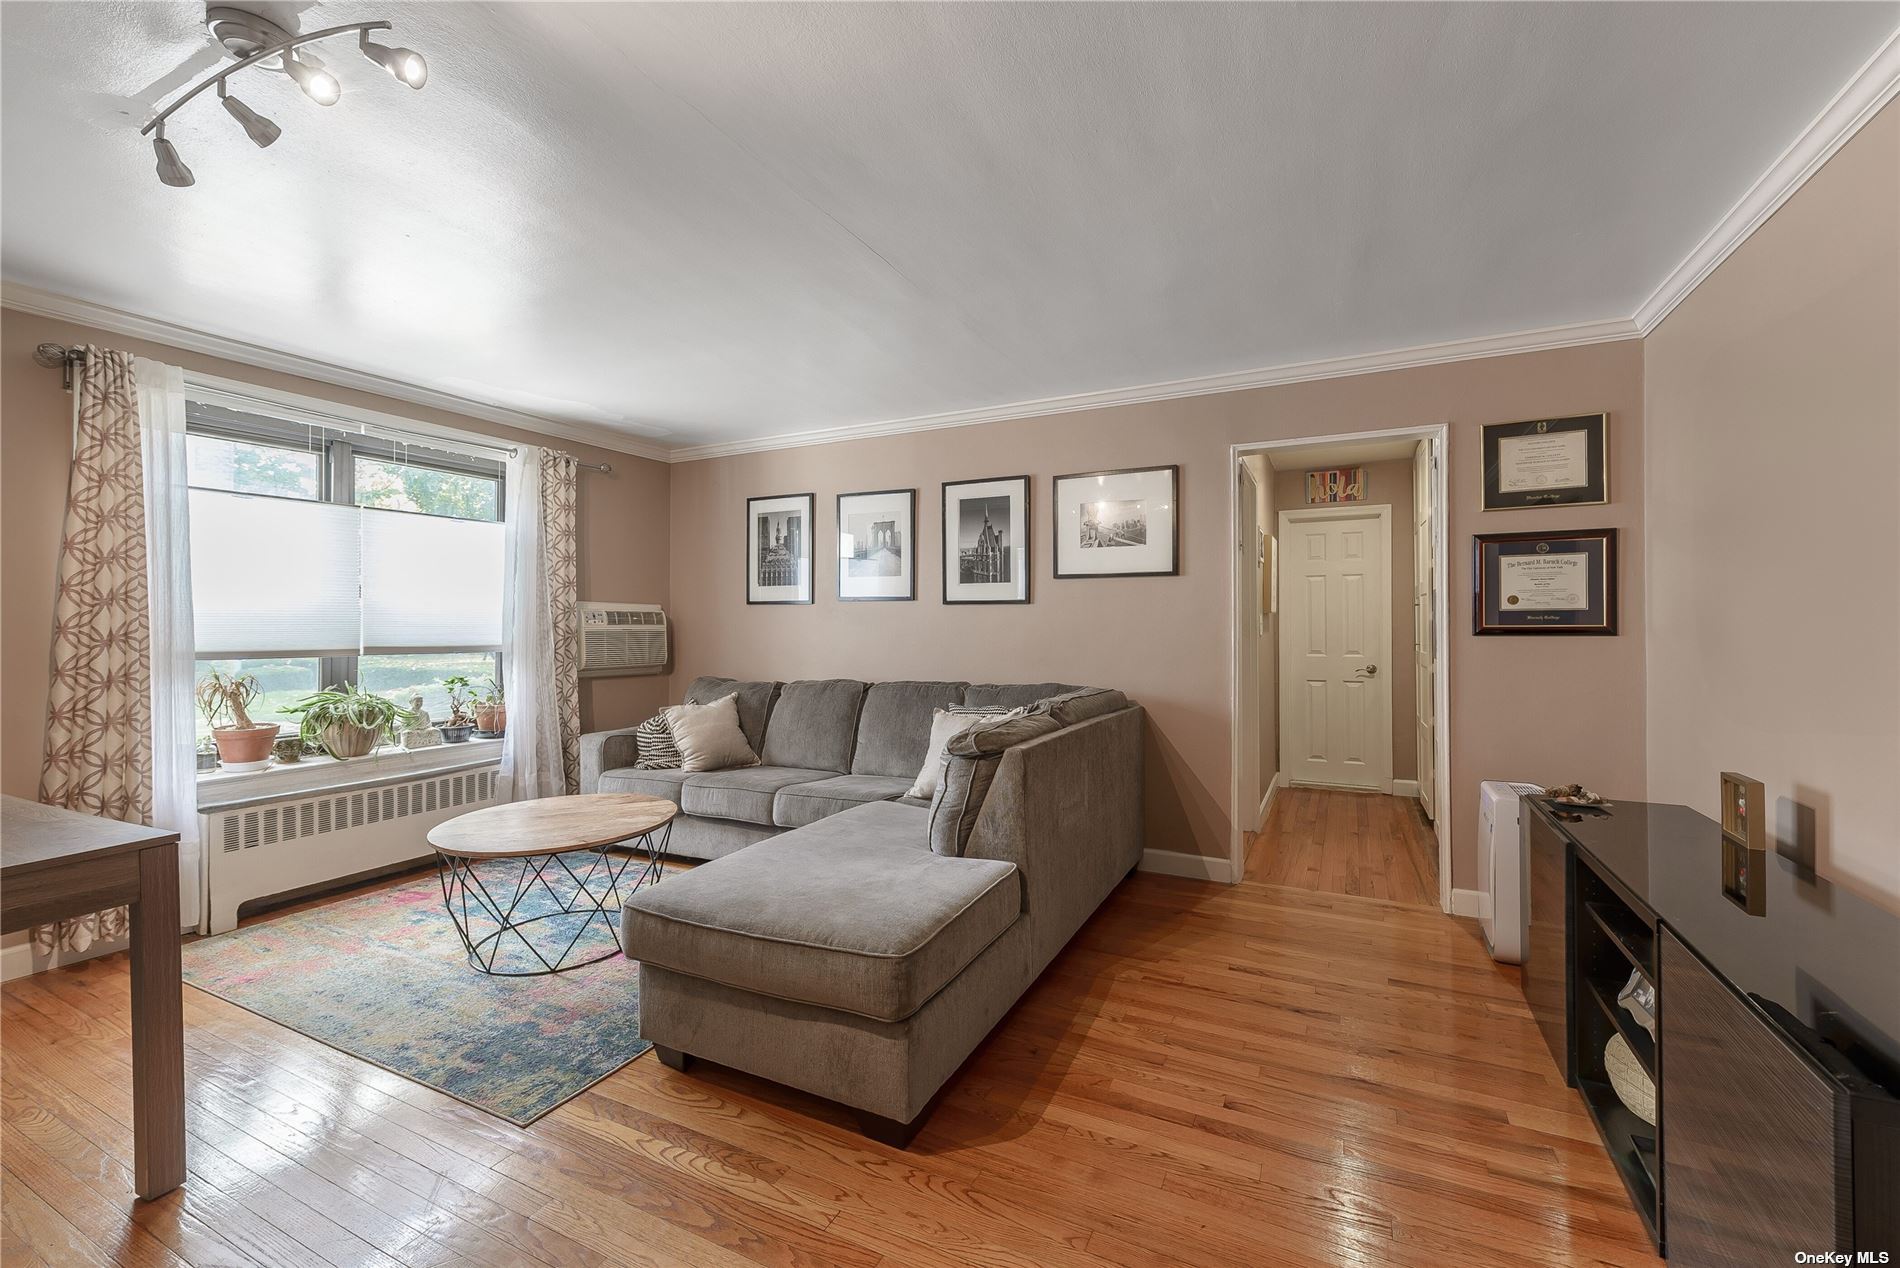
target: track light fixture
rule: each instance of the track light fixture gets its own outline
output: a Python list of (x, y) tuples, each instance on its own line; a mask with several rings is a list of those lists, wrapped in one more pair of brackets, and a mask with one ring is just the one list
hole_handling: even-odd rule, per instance
[(189, 187), (195, 183), (195, 178), (189, 168), (184, 165), (172, 144), (165, 138), (162, 123), (157, 129), (152, 143), (157, 160), (156, 171), (163, 184), (174, 187)]
[(326, 106), (335, 104), (340, 98), (342, 90), (339, 81), (328, 71), (304, 61), (293, 52), (287, 51), (283, 54), (284, 69), (306, 96), (319, 105)]
[(420, 54), (406, 48), (392, 48), (370, 42), (368, 30), (360, 32), (359, 47), (364, 56), (390, 73), (396, 79), (415, 90), (425, 86), (428, 75), (427, 64)]
[(211, 5), (205, 17), (214, 38), (237, 61), (198, 82), (162, 110), (140, 130), (142, 135), (152, 135), (159, 177), (166, 186), (185, 187), (194, 184), (194, 177), (165, 136), (164, 125), (169, 116), (214, 84), (221, 104), (259, 148), (271, 145), (281, 136), (282, 128), (229, 94), (225, 81), (238, 73), (255, 66), (266, 73), (281, 71), (312, 101), (325, 107), (336, 103), (342, 95), (341, 81), (317, 60), (298, 57), (297, 49), (335, 36), (356, 33), (362, 54), (414, 90), (426, 84), (429, 70), (423, 57), (412, 50), (371, 43), (369, 33), (393, 29), (387, 20), (345, 24), (306, 34), (297, 34), (258, 14), (228, 6)]
[(281, 128), (271, 120), (258, 114), (236, 98), (228, 95), (225, 84), (221, 81), (218, 86), (218, 93), (222, 106), (242, 127), (251, 140), (261, 148), (268, 147), (281, 136)]

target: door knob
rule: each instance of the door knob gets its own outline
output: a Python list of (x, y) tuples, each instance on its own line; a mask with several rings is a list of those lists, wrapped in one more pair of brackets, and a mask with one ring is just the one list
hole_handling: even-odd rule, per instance
[(1376, 676), (1379, 667), (1375, 664), (1371, 664), (1358, 669), (1357, 673), (1370, 677)]

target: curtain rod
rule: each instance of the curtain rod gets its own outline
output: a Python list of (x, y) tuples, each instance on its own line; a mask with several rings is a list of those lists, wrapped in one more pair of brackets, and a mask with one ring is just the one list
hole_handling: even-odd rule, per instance
[[(72, 390), (74, 366), (85, 363), (86, 353), (83, 347), (69, 347), (53, 342), (45, 342), (36, 346), (33, 359), (45, 368), (61, 368), (63, 388), (68, 391)], [(412, 431), (390, 426), (378, 426), (376, 430), (391, 432), (443, 444), (469, 443), (429, 433)], [(583, 462), (576, 459), (576, 465), (581, 468), (611, 474), (612, 464)], [(517, 455), (518, 449), (510, 445), (479, 445), (512, 456)], [(272, 406), (274, 402), (257, 398), (244, 397), (259, 405), (267, 407)]]

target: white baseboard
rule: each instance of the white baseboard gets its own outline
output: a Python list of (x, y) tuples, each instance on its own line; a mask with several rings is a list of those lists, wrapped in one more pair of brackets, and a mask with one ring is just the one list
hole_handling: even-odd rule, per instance
[(1472, 889), (1454, 888), (1451, 892), (1451, 915), (1475, 918), (1480, 915), (1482, 908), (1483, 892)]
[(129, 946), (129, 939), (112, 939), (92, 944), (84, 953), (57, 950), (46, 956), (37, 955), (30, 940), (0, 948), (0, 981), (10, 981), (49, 969), (72, 964), (126, 950)]
[(1259, 805), (1255, 823), (1257, 832), (1264, 823), (1269, 812), (1271, 803), (1280, 782), (1280, 777), (1277, 771), (1270, 781)]
[(1158, 874), (1227, 883), (1234, 879), (1231, 859), (1149, 849), (1144, 851), (1138, 870)]
[(1392, 784), (1392, 795), (1416, 799), (1420, 796), (1420, 786), (1418, 781), (1414, 779), (1393, 779)]

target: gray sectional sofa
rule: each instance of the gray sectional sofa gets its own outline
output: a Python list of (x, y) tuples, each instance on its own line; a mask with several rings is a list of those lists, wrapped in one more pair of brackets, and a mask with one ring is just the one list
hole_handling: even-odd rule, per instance
[[(1048, 701), (1075, 689), (1056, 684), (822, 681), (779, 683), (700, 678), (685, 696), (698, 703), (738, 694), (741, 724), (762, 765), (701, 774), (634, 769), (631, 731), (584, 736), (582, 792), (647, 792), (679, 803), (671, 849), (708, 862), (634, 895), (623, 912), (624, 949), (641, 964), (640, 1027), (671, 1066), (700, 1057), (851, 1106), (868, 1136), (906, 1145), (949, 1078), (1140, 858), (1142, 849), (1142, 712), (1113, 692), (1076, 706)], [(925, 757), (933, 709), (957, 704), (1023, 707), (1051, 714), (1049, 732), (972, 761), (993, 777), (958, 852), (932, 851), (931, 804), (905, 797)]]

